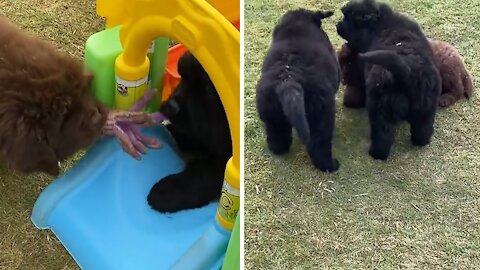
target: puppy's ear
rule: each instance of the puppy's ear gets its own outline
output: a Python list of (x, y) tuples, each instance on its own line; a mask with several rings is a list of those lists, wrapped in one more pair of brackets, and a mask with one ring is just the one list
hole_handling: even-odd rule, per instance
[(15, 135), (10, 137), (11, 142), (6, 153), (6, 157), (11, 168), (23, 173), (44, 172), (55, 176), (59, 174), (58, 160), (54, 150), (48, 144), (46, 136), (41, 128), (33, 123), (29, 122), (22, 122), (20, 128)]
[(332, 11), (316, 11), (313, 15), (313, 19), (315, 23), (318, 27), (321, 27), (322, 25), (322, 20), (326, 18), (330, 17), (335, 13)]
[(317, 16), (321, 19), (325, 19), (331, 17), (333, 14), (334, 16), (334, 11), (317, 11), (316, 13), (316, 17)]
[(15, 153), (14, 159), (15, 163), (11, 163), (13, 168), (20, 171), (24, 173), (39, 172), (44, 172), (54, 176), (57, 176), (59, 173), (59, 169), (58, 160), (53, 149), (44, 142), (29, 144), (20, 142), (17, 149)]
[(372, 6), (378, 7), (378, 4), (376, 0), (364, 0), (364, 3), (370, 5), (374, 5)]

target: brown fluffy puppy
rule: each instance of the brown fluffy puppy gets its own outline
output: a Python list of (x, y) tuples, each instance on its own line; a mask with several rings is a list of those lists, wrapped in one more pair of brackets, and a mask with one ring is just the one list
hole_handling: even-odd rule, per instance
[(362, 65), (358, 59), (358, 55), (349, 48), (347, 44), (343, 44), (341, 48), (337, 53), (339, 62), (342, 72), (342, 82), (346, 87), (343, 102), (345, 107), (352, 108), (359, 108), (364, 107), (366, 102), (365, 89), (365, 85), (363, 73), (363, 69)]
[(446, 42), (429, 39), (434, 55), (435, 62), (441, 74), (442, 80), (442, 93), (439, 99), (439, 105), (442, 107), (446, 107), (453, 104), (464, 96), (468, 99), (471, 97), (473, 90), (473, 86), (472, 79), (465, 66), (463, 58), (454, 46)]
[(89, 145), (101, 136), (101, 131), (107, 115), (107, 110), (93, 96), (89, 91), (89, 84), (92, 78), (84, 72), (82, 63), (64, 54), (60, 53), (50, 44), (33, 37), (24, 32), (4, 17), (0, 16), (0, 154), (12, 169), (26, 173), (42, 171), (54, 175), (59, 173), (58, 163), (79, 150)]
[[(434, 54), (435, 63), (440, 72), (442, 79), (442, 93), (439, 99), (439, 106), (443, 107), (447, 107), (453, 104), (464, 96), (468, 99), (472, 96), (473, 90), (473, 86), (472, 79), (465, 66), (463, 58), (454, 46), (446, 42), (429, 39), (430, 44)], [(345, 106), (351, 108), (359, 108), (365, 106), (365, 91), (363, 77), (363, 68), (357, 57), (357, 53), (353, 52), (345, 43), (338, 52), (339, 61), (342, 71), (342, 82), (346, 87), (343, 101)]]

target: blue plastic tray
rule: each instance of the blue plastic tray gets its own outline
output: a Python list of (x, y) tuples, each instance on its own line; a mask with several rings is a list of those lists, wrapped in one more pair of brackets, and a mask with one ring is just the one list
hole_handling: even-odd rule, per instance
[(136, 161), (122, 151), (118, 143), (113, 139), (104, 139), (95, 144), (75, 166), (48, 186), (40, 195), (33, 209), (32, 222), (40, 229), (51, 229), (82, 269), (117, 270), (169, 269), (173, 266), (192, 269), (220, 269), (228, 240), (229, 234), (216, 227), (214, 219), (217, 203), (213, 203), (203, 208), (183, 211), (173, 214), (162, 214), (151, 209), (146, 200), (149, 190), (158, 180), (167, 175), (179, 172), (183, 169), (184, 163), (172, 148), (173, 142), (165, 128), (160, 127), (143, 131), (147, 134), (157, 137), (164, 143), (160, 150), (149, 150), (141, 161)]

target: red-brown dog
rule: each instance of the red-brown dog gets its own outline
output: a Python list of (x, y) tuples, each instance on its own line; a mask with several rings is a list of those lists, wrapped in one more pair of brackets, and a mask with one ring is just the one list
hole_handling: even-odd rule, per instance
[(463, 58), (454, 46), (446, 42), (430, 39), (430, 44), (434, 54), (434, 59), (442, 77), (442, 93), (439, 99), (439, 105), (442, 107), (450, 106), (463, 97), (470, 98), (473, 92), (473, 85), (471, 77), (465, 66)]

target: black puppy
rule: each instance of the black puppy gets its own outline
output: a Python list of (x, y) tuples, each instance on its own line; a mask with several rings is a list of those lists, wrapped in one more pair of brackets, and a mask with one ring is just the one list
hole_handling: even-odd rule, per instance
[(160, 109), (166, 115), (171, 122), (167, 127), (175, 139), (179, 149), (184, 154), (188, 154), (192, 158), (187, 161), (185, 170), (177, 174), (167, 176), (155, 184), (148, 195), (148, 203), (155, 209), (161, 212), (175, 212), (180, 210), (196, 208), (204, 206), (220, 197), (223, 182), (226, 163), (232, 154), (232, 146), (227, 118), (219, 96), (207, 73), (193, 55), (187, 52), (179, 59), (178, 70), (182, 80), (172, 95)]
[(371, 129), (371, 144), (369, 152), (373, 158), (385, 160), (388, 156), (394, 139), (395, 127), (398, 122), (405, 120), (409, 122), (411, 130), (411, 140), (414, 145), (424, 146), (430, 143), (434, 130), (434, 122), (438, 100), (441, 89), (441, 78), (439, 72), (434, 63), (432, 50), (427, 39), (418, 24), (408, 18), (393, 11), (388, 5), (370, 0), (352, 1), (341, 8), (345, 18), (337, 24), (337, 33), (347, 41), (349, 47), (358, 52), (360, 60), (364, 62), (364, 71), (368, 110)]
[(265, 124), (268, 147), (274, 154), (283, 154), (288, 151), (292, 142), (292, 126), (296, 129), (302, 142), (307, 145), (308, 152), (313, 163), (321, 171), (332, 172), (337, 170), (339, 166), (338, 161), (332, 157), (332, 143), (335, 115), (335, 95), (338, 89), (340, 81), (340, 69), (335, 52), (328, 37), (321, 27), (323, 19), (333, 16), (333, 12), (313, 11), (302, 9), (286, 12), (279, 24), (274, 28), (272, 45), (264, 61), (262, 69), (262, 76), (257, 85), (256, 100), (257, 108), (260, 118)]

